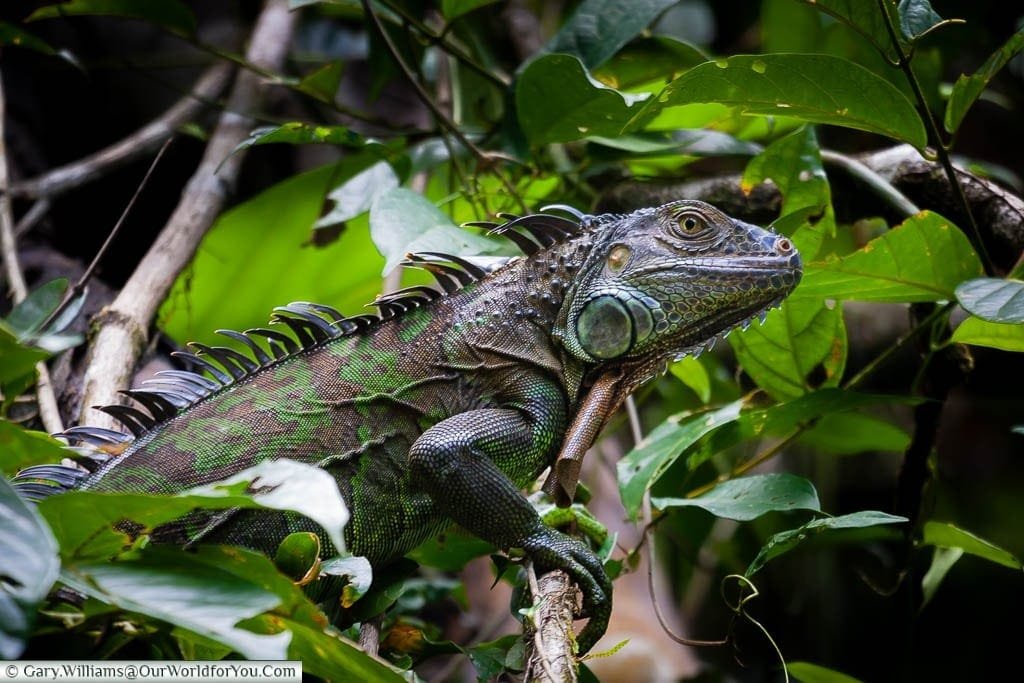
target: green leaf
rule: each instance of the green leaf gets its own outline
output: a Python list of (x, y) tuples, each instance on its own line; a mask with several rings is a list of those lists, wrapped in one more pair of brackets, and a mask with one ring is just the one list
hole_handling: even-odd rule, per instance
[(738, 478), (721, 482), (708, 492), (695, 498), (653, 498), (652, 505), (661, 510), (678, 507), (698, 507), (718, 517), (739, 521), (749, 521), (773, 511), (809, 510), (820, 512), (820, 503), (814, 486), (805, 478), (786, 473), (772, 473)]
[(969, 554), (1015, 570), (1023, 569), (1021, 561), (1010, 552), (951, 523), (932, 521), (928, 521), (925, 525), (923, 535), (922, 544), (945, 548), (958, 548)]
[(529, 62), (517, 78), (515, 89), (516, 110), (520, 126), (532, 146), (571, 141), (591, 136), (616, 137), (639, 107), (637, 103), (648, 96), (628, 95), (606, 86), (590, 77), (580, 59), (569, 55), (552, 54), (539, 57)]
[(1024, 48), (1024, 28), (1022, 28), (988, 58), (984, 64), (972, 76), (960, 75), (953, 86), (945, 112), (944, 125), (947, 132), (956, 133), (966, 114), (980, 96), (993, 77), (1019, 52)]
[(63, 444), (44, 432), (32, 431), (0, 418), (0, 471), (11, 474), (31, 465), (59, 462), (70, 454)]
[(807, 662), (787, 662), (786, 667), (790, 675), (801, 683), (861, 683), (858, 679), (828, 668)]
[(912, 103), (891, 84), (861, 66), (841, 58), (817, 54), (769, 54), (765, 55), (738, 55), (699, 65), (667, 85), (656, 98), (651, 99), (630, 121), (627, 129), (635, 129), (665, 107), (701, 102), (716, 102), (736, 107), (747, 113), (788, 116), (810, 122), (836, 125), (874, 132), (923, 148), (927, 142), (924, 126)]
[(695, 156), (748, 156), (759, 152), (762, 148), (755, 143), (739, 140), (731, 135), (714, 130), (704, 129), (681, 129), (664, 133), (640, 133), (612, 138), (591, 135), (587, 140), (605, 147), (630, 152), (636, 155), (664, 155), (668, 153)]
[(578, 57), (586, 67), (593, 68), (605, 62), (677, 0), (584, 0), (569, 19), (543, 49), (545, 52), (570, 54)]
[(223, 346), (224, 338), (214, 334), (214, 329), (244, 329), (264, 325), (272, 307), (292, 301), (313, 301), (332, 305), (346, 312), (358, 311), (379, 292), (381, 260), (370, 239), (364, 218), (354, 222), (330, 248), (320, 249), (309, 243), (311, 227), (318, 217), (327, 191), (378, 160), (373, 155), (352, 155), (339, 162), (287, 179), (221, 215), (203, 240), (189, 268), (176, 281), (159, 314), (160, 327), (180, 344), (192, 340)]
[(38, 9), (28, 17), (27, 21), (64, 16), (95, 15), (115, 16), (148, 21), (162, 26), (173, 33), (187, 37), (192, 36), (195, 32), (196, 22), (191, 10), (179, 0), (161, 0), (157, 2), (150, 0), (71, 0), (57, 4), (45, 6)]
[(503, 674), (507, 672), (506, 661), (511, 650), (517, 646), (522, 639), (516, 635), (506, 635), (492, 641), (477, 644), (465, 649), (474, 667), (478, 681), (485, 681), (500, 680)]
[(328, 199), (334, 203), (330, 211), (316, 221), (314, 228), (319, 229), (344, 223), (368, 211), (378, 196), (399, 186), (400, 181), (389, 163), (381, 161), (356, 174), (328, 193)]
[[(324, 470), (290, 460), (267, 461), (238, 473), (224, 482), (197, 487), (174, 496), (134, 493), (104, 493), (89, 491), (74, 491), (44, 499), (37, 504), (39, 511), (49, 524), (60, 544), (62, 557), (66, 559), (108, 557), (120, 552), (131, 540), (120, 522), (127, 519), (135, 523), (134, 535), (144, 533), (160, 525), (180, 518), (195, 509), (211, 510), (265, 508), (299, 512), (320, 524), (338, 548), (343, 548), (341, 531), (349, 515), (333, 478)], [(252, 493), (246, 493), (250, 486), (259, 486)]]
[(815, 425), (806, 431), (798, 438), (798, 442), (805, 444), (816, 450), (837, 455), (847, 455), (872, 451), (903, 453), (909, 445), (910, 437), (903, 429), (887, 421), (871, 415), (854, 412), (844, 412), (823, 415)]
[(48, 282), (30, 291), (24, 300), (14, 306), (4, 320), (9, 329), (21, 339), (29, 338), (36, 334), (48, 316), (55, 310), (62, 300), (68, 287), (68, 281), (62, 277)]
[(370, 210), (370, 228), (373, 241), (386, 261), (382, 273), (387, 274), (402, 261), (409, 252), (438, 252), (456, 255), (476, 255), (500, 253), (504, 246), (491, 239), (480, 236), (458, 227), (431, 202), (413, 191), (402, 188), (394, 188), (377, 196)]
[(1005, 324), (989, 322), (970, 315), (954, 331), (950, 341), (954, 343), (959, 343), (994, 348), (1009, 351), (1024, 351), (1024, 324)]
[(711, 382), (707, 371), (699, 360), (691, 356), (687, 356), (669, 365), (670, 373), (692, 389), (703, 403), (707, 403), (710, 399), (711, 393)]
[(791, 550), (808, 538), (832, 530), (870, 527), (880, 525), (903, 523), (908, 521), (906, 518), (875, 511), (863, 511), (840, 516), (815, 519), (800, 527), (774, 534), (761, 549), (746, 571), (745, 576), (750, 577), (762, 568), (769, 561)]
[(637, 514), (644, 493), (680, 458), (686, 456), (687, 468), (692, 471), (712, 457), (715, 453), (744, 441), (768, 434), (782, 435), (802, 424), (826, 414), (856, 409), (883, 402), (906, 402), (915, 400), (898, 397), (864, 394), (832, 388), (826, 388), (771, 407), (743, 410), (745, 403), (742, 399), (717, 409), (695, 413), (681, 413), (671, 416), (658, 426), (618, 462), (617, 471), (621, 500), (628, 513), (633, 517)]
[(817, 139), (813, 127), (805, 126), (772, 143), (748, 163), (741, 182), (742, 188), (747, 194), (758, 184), (771, 179), (784, 197), (780, 216), (785, 217), (799, 212), (803, 215), (814, 216), (814, 223), (801, 230), (795, 230), (791, 235), (805, 262), (810, 261), (816, 257), (824, 235), (835, 235), (835, 218), (831, 200), (830, 186), (822, 165)]
[(234, 151), (246, 149), (252, 146), (277, 143), (296, 144), (333, 144), (357, 148), (371, 144), (380, 145), (364, 137), (345, 126), (332, 126), (316, 125), (300, 122), (289, 122), (278, 126), (267, 126), (254, 129), (245, 140), (237, 145)]
[(695, 415), (680, 414), (671, 417), (653, 430), (617, 464), (621, 500), (626, 509), (633, 517), (639, 509), (644, 492), (696, 441), (721, 426), (737, 419), (743, 406), (743, 400), (738, 400), (715, 410)]
[(964, 234), (939, 214), (923, 211), (870, 242), (859, 250), (842, 258), (832, 258), (806, 265), (803, 280), (791, 297), (816, 297), (886, 302), (910, 302), (952, 300), (956, 286), (963, 281), (983, 274), (981, 263)]
[(57, 50), (40, 38), (18, 26), (8, 22), (0, 21), (0, 46), (10, 46), (28, 49), (50, 56), (60, 57), (77, 68), (82, 69), (80, 62), (71, 52), (65, 49)]
[(493, 4), (498, 0), (442, 0), (441, 9), (443, 16), (450, 22), (461, 16), (481, 7)]
[(319, 538), (314, 532), (294, 532), (287, 535), (277, 547), (274, 558), (274, 563), (278, 570), (294, 581), (305, 583), (311, 571), (318, 565), (321, 546)]
[(366, 557), (356, 556), (337, 556), (325, 560), (321, 565), (320, 569), (322, 574), (344, 578), (346, 582), (339, 599), (342, 608), (349, 608), (370, 589), (373, 577), (372, 567)]
[(0, 659), (16, 660), (24, 650), (26, 640), (32, 633), (37, 606), (47, 594), (57, 578), (60, 567), (56, 543), (49, 529), (36, 512), (20, 498), (6, 478), (0, 476), (0, 539)]
[(926, 573), (922, 578), (922, 608), (929, 603), (938, 589), (948, 572), (964, 553), (963, 548), (948, 548), (936, 546), (933, 552), (932, 560)]
[(49, 357), (51, 354), (43, 350), (19, 343), (15, 336), (0, 326), (0, 388), (2, 388), (5, 400), (12, 400), (35, 380), (35, 364)]
[(987, 278), (977, 278), (960, 284), (955, 291), (957, 300), (966, 311), (977, 317), (992, 323), (1024, 323), (1024, 281), (1009, 279)]
[(460, 570), (472, 559), (493, 553), (495, 549), (493, 544), (486, 542), (458, 527), (454, 526), (424, 542), (406, 555), (421, 565), (453, 572)]
[(944, 22), (943, 18), (937, 14), (931, 6), (929, 0), (899, 0), (898, 11), (901, 31), (904, 37), (913, 43)]
[(592, 70), (595, 78), (605, 84), (621, 90), (643, 86), (653, 81), (666, 81), (677, 77), (685, 70), (708, 60), (708, 56), (696, 46), (669, 36), (656, 35), (639, 37), (631, 41), (610, 60)]
[[(886, 25), (886, 21), (875, 2), (866, 2), (862, 0), (800, 0), (800, 1), (834, 17), (855, 30), (870, 41), (875, 48), (891, 59), (895, 59), (895, 52), (891, 44), (891, 39)], [(893, 8), (892, 3), (887, 0), (885, 4), (891, 13)], [(906, 46), (905, 40), (900, 40), (901, 45)]]
[(356, 645), (334, 633), (300, 623), (285, 621), (292, 635), (288, 658), (302, 662), (304, 671), (327, 681), (357, 681), (368, 683), (402, 683), (409, 680), (393, 670), (385, 663), (370, 656)]
[(321, 101), (333, 104), (340, 84), (344, 69), (344, 62), (337, 60), (324, 64), (302, 78), (295, 87), (300, 91), (310, 95)]
[[(75, 590), (130, 611), (140, 612), (182, 627), (227, 645), (249, 659), (287, 659), (289, 632), (262, 635), (237, 626), (239, 622), (275, 608), (281, 604), (281, 598), (266, 587), (247, 580), (232, 571), (232, 560), (237, 560), (245, 551), (235, 548), (201, 547), (196, 556), (176, 548), (154, 545), (144, 550), (139, 557), (129, 561), (73, 563), (65, 568), (61, 579)], [(263, 560), (273, 572), (273, 566), (265, 557), (252, 553), (251, 561)], [(221, 556), (222, 565), (202, 561), (213, 556)]]
[(729, 340), (744, 371), (771, 396), (779, 401), (791, 399), (818, 388), (838, 385), (844, 369), (847, 355), (847, 336), (840, 305), (812, 299), (791, 299), (784, 302), (780, 308), (770, 311), (764, 323), (730, 334)]

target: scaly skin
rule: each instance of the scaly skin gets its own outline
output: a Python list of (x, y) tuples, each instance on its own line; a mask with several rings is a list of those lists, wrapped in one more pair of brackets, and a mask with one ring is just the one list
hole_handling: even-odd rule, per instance
[[(344, 535), (349, 550), (378, 566), (403, 555), (453, 521), (500, 548), (522, 548), (541, 569), (564, 569), (582, 589), (589, 622), (577, 640), (584, 653), (604, 634), (611, 608), (611, 585), (599, 561), (584, 544), (545, 526), (520, 492), (556, 458), (572, 421), (596, 378), (615, 372), (614, 389), (601, 394), (601, 415), (614, 410), (631, 390), (663, 369), (667, 362), (779, 302), (800, 280), (800, 259), (788, 240), (735, 220), (699, 201), (682, 201), (624, 216), (589, 218), (580, 234), (510, 263), (459, 290), (355, 334), (328, 341), (278, 361), (178, 412), (146, 433), (85, 481), (80, 488), (99, 491), (172, 493), (221, 479), (266, 459), (288, 458), (319, 466), (333, 475), (353, 515)], [(244, 510), (227, 516), (197, 514), (156, 531), (159, 539), (181, 542), (197, 540), (236, 543), (272, 552), (288, 532), (320, 528), (298, 515)], [(582, 441), (589, 444), (597, 430), (590, 429)]]

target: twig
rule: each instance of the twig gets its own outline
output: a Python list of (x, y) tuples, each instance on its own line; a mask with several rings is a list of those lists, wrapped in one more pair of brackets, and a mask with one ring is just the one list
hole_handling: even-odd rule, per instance
[(896, 210), (908, 217), (917, 214), (920, 210), (914, 203), (888, 181), (865, 164), (854, 157), (828, 150), (820, 150), (821, 160), (841, 168), (851, 176), (864, 183), (875, 194), (886, 201)]
[(383, 615), (378, 615), (365, 621), (360, 625), (358, 642), (360, 646), (364, 651), (372, 656), (377, 656), (379, 651), (381, 630)]
[[(15, 303), (20, 302), (27, 297), (28, 290), (18, 259), (14, 224), (10, 196), (8, 192), (9, 174), (5, 136), (5, 125), (6, 105), (3, 84), (0, 79), (0, 249), (3, 255), (4, 269)], [(63, 431), (63, 426), (52, 385), (48, 369), (45, 362), (41, 361), (35, 365), (38, 377), (36, 385), (37, 402), (40, 418), (46, 430), (53, 433)]]
[(949, 151), (944, 143), (936, 121), (924, 95), (919, 82), (911, 67), (910, 60), (904, 51), (896, 34), (892, 19), (885, 7), (885, 0), (877, 0), (884, 24), (897, 57), (897, 65), (903, 72), (924, 115), (923, 120), (928, 129), (928, 134), (935, 146), (935, 152), (957, 197), (958, 202), (971, 230), (986, 272), (991, 274), (993, 265), (963, 189), (949, 155)]
[(32, 230), (35, 226), (48, 212), (51, 206), (50, 199), (40, 199), (35, 201), (28, 211), (19, 220), (15, 226), (14, 231), (15, 237), (19, 238)]
[[(487, 154), (468, 138), (437, 104), (420, 83), (413, 70), (406, 62), (377, 14), (372, 7), (371, 0), (360, 0), (366, 15), (371, 21), (400, 70), (412, 86), (417, 96), (431, 112), (439, 125), (447, 130), (476, 157), (479, 163), (489, 166), (499, 157)], [(524, 212), (528, 210), (515, 188), (505, 176), (495, 168), (494, 172), (511, 197), (513, 197)]]
[[(254, 110), (262, 97), (260, 76), (247, 71), (238, 75), (224, 111), (220, 116), (199, 166), (189, 182), (175, 211), (114, 302), (99, 313), (96, 320), (97, 333), (93, 339), (83, 383), (83, 406), (112, 403), (118, 400), (117, 391), (129, 385), (135, 361), (145, 345), (151, 320), (178, 273), (187, 265), (204, 234), (219, 213), (239, 173), (244, 153), (232, 153), (250, 132), (251, 119), (240, 113)], [(246, 61), (268, 70), (280, 68), (290, 43), (297, 15), (289, 12), (286, 0), (267, 0), (256, 22), (246, 55)], [(104, 416), (91, 421), (105, 427), (115, 426), (113, 421)]]
[(13, 196), (37, 198), (52, 198), (96, 179), (105, 172), (148, 154), (172, 136), (180, 126), (196, 117), (211, 101), (216, 99), (227, 85), (234, 70), (230, 64), (220, 63), (208, 68), (197, 82), (194, 90), (179, 100), (159, 117), (120, 141), (82, 159), (51, 170), (40, 176), (11, 185), (10, 191)]
[(39, 327), (43, 330), (62, 313), (84, 290), (99, 263), (115, 239), (142, 192), (147, 185), (153, 172), (159, 163), (174, 138), (170, 137), (164, 142), (132, 196), (109, 234), (82, 275), (68, 291), (59, 305), (45, 320)]

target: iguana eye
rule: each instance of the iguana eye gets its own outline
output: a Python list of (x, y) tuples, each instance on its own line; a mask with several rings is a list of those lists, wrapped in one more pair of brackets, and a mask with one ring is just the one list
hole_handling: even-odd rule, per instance
[(677, 216), (672, 231), (679, 237), (686, 239), (690, 239), (702, 236), (710, 230), (708, 224), (702, 215), (693, 211), (686, 211)]

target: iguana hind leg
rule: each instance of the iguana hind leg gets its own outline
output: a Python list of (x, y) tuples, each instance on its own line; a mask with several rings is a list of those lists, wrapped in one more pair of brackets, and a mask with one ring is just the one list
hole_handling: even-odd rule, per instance
[(523, 548), (540, 571), (559, 569), (566, 571), (583, 592), (584, 613), (591, 619), (577, 639), (581, 654), (589, 650), (605, 631), (611, 609), (611, 583), (597, 557), (583, 543), (546, 526), (509, 476), (521, 481), (531, 473), (535, 476), (557, 440), (557, 429), (564, 429), (564, 414), (552, 414), (551, 402), (527, 401), (514, 408), (489, 408), (462, 413), (440, 422), (423, 433), (410, 450), (410, 469), (415, 485), (429, 494), (441, 512), (474, 534), (502, 548)]

